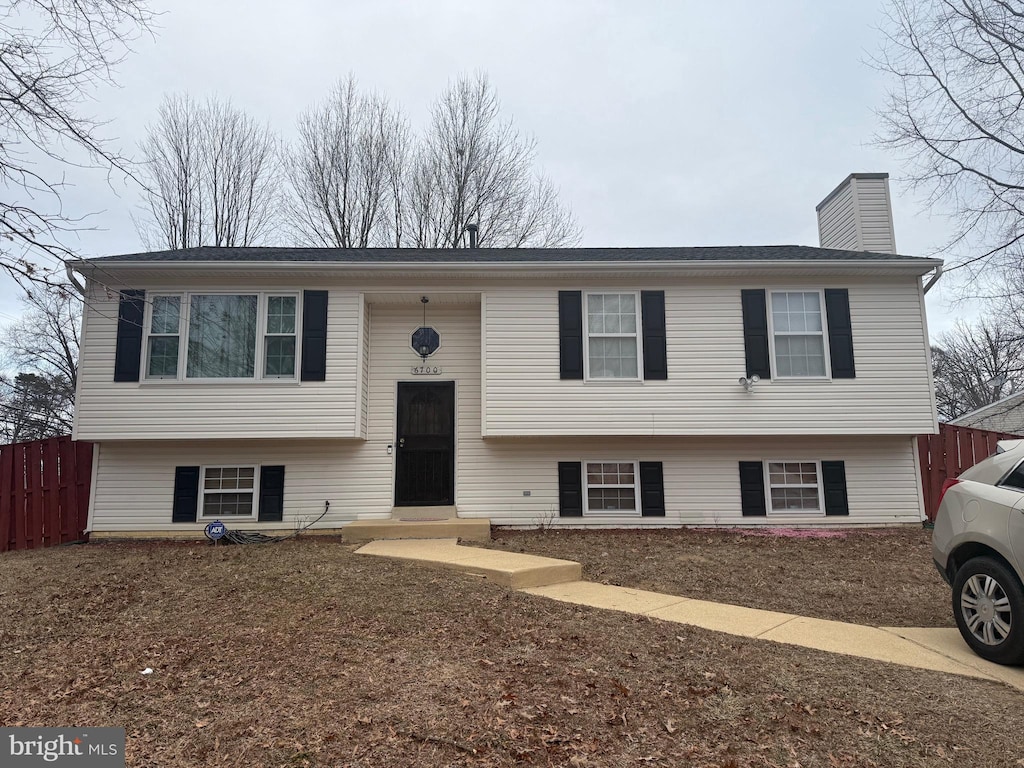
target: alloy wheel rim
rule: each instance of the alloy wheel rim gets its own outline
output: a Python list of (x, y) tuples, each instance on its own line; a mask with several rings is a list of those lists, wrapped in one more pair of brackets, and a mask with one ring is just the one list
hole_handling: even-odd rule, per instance
[(960, 604), (966, 627), (977, 640), (986, 645), (995, 646), (1005, 641), (1010, 632), (1012, 620), (1010, 601), (1002, 587), (996, 579), (986, 574), (975, 574), (966, 581), (961, 591)]

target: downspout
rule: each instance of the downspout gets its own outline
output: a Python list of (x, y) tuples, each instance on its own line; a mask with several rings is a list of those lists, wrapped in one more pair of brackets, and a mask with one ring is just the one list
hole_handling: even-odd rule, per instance
[(65, 261), (65, 269), (68, 280), (78, 293), (84, 297), (87, 296), (85, 287), (78, 279), (75, 274), (71, 263)]
[(928, 292), (940, 278), (943, 273), (943, 267), (940, 263), (935, 269), (933, 276), (929, 280), (923, 287), (923, 293), (927, 294)]

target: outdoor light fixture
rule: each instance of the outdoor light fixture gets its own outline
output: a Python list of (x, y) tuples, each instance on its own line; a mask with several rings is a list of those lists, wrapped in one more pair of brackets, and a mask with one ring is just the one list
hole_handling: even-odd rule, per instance
[(754, 374), (749, 377), (741, 377), (737, 380), (739, 384), (743, 385), (745, 391), (750, 392), (754, 384), (760, 381), (760, 375)]
[(423, 318), (422, 325), (413, 332), (411, 340), (411, 345), (414, 352), (421, 357), (424, 362), (439, 349), (440, 343), (440, 337), (438, 332), (433, 328), (427, 325), (426, 311), (426, 307), (429, 302), (429, 298), (423, 295), (420, 299), (423, 306)]

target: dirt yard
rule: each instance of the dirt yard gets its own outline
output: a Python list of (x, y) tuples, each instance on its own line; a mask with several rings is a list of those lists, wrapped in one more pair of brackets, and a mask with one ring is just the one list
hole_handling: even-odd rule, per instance
[(822, 618), (883, 626), (953, 627), (950, 592), (932, 563), (930, 548), (931, 532), (917, 527), (832, 531), (797, 530), (782, 536), (767, 530), (690, 529), (591, 531), (496, 531), (490, 547), (575, 560), (582, 563), (586, 580)]
[(0, 724), (13, 725), (120, 725), (128, 730), (128, 765), (140, 768), (216, 766), (578, 766), (1009, 766), (1024, 758), (1022, 694), (1002, 685), (727, 636), (623, 614), (576, 607), (516, 593), (467, 576), (359, 555), (335, 541), (309, 539), (261, 547), (119, 544), (4, 554), (0, 561)]

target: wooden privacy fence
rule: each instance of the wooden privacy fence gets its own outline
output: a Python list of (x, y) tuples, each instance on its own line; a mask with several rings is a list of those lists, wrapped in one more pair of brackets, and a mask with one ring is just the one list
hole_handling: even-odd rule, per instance
[(0, 446), (0, 551), (37, 548), (87, 540), (86, 529), (92, 470), (93, 448), (92, 443), (71, 441), (70, 435), (43, 440)]
[(942, 487), (946, 479), (958, 477), (961, 473), (994, 453), (997, 441), (1004, 439), (1018, 439), (1022, 436), (945, 424), (939, 424), (939, 434), (918, 436), (918, 443), (925, 508), (928, 519), (934, 522)]

